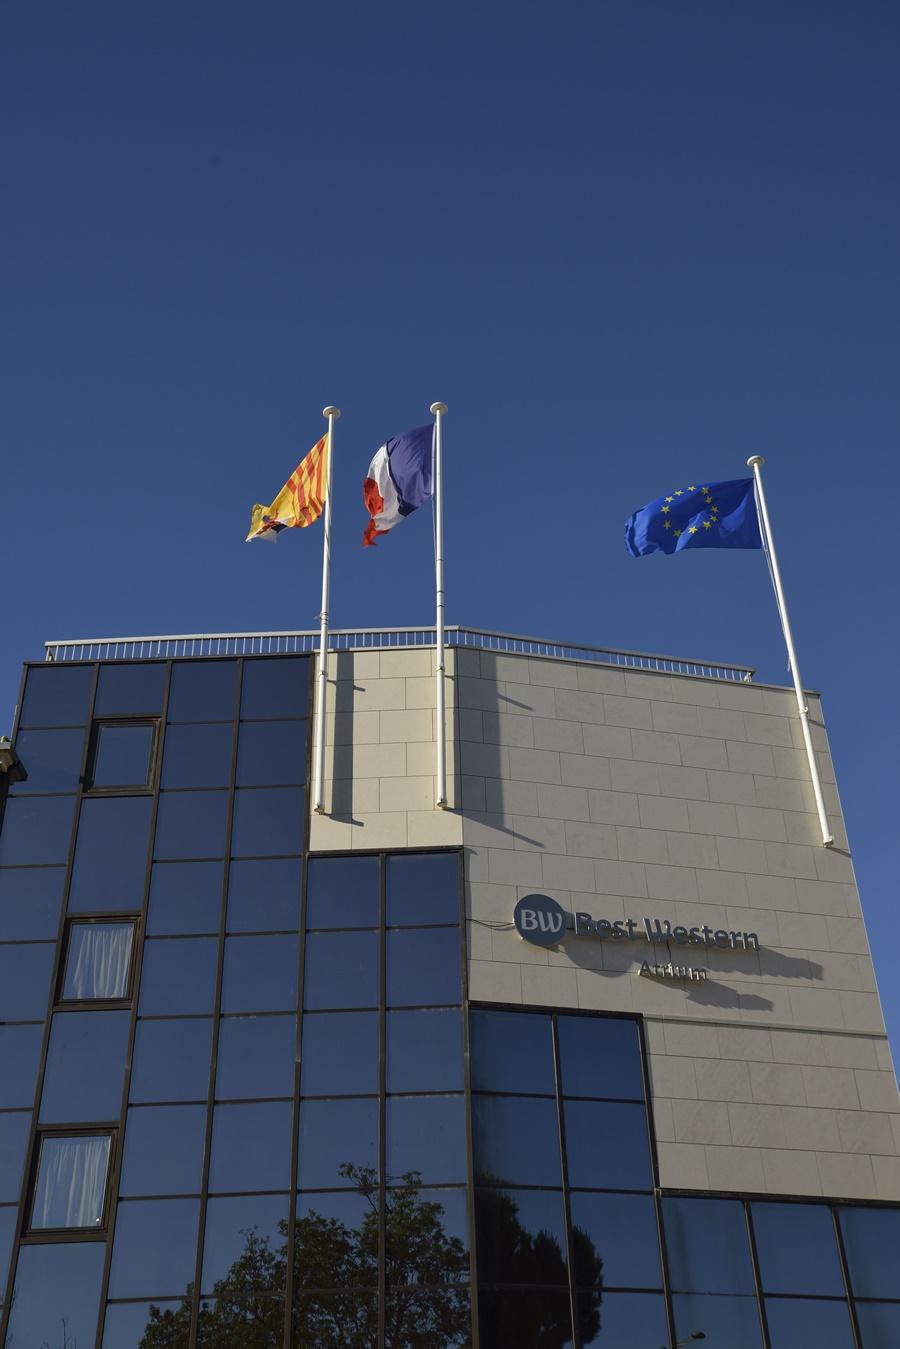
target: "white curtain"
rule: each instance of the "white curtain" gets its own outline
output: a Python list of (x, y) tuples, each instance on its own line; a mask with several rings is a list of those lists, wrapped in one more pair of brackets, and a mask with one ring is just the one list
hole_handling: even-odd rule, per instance
[(101, 1222), (111, 1140), (109, 1135), (71, 1138), (45, 1137), (42, 1143), (31, 1225), (35, 1228), (94, 1228)]
[(126, 997), (134, 926), (131, 922), (118, 924), (105, 923), (99, 924), (79, 923), (72, 926), (64, 997), (74, 999), (104, 999)]

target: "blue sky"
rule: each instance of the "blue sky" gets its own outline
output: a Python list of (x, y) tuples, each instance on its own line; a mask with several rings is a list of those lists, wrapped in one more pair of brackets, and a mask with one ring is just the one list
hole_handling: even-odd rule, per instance
[(787, 681), (784, 653), (762, 557), (741, 552), (630, 560), (621, 540), (627, 514), (683, 480), (741, 477), (747, 453), (761, 452), (805, 681), (821, 689), (887, 1014), (900, 1032), (895, 861), (898, 756), (896, 578), (900, 189), (896, 166), (898, 9), (881, 0), (661, 4), (640, 0), (435, 5), (154, 0), (153, 4), (8, 0), (0, 9), (0, 444), (2, 448), (4, 639), (0, 664), (0, 730), (10, 727), (20, 665), (47, 637), (311, 627), (319, 607), (319, 538), (312, 530), (269, 547), (243, 545), (251, 503), (270, 500), (321, 430), (323, 404), (338, 403), (332, 616), (337, 626), (427, 622), (432, 612), (430, 518), (422, 511), (376, 550), (362, 550), (361, 484), (370, 455), (387, 436), (425, 421), (432, 400), (445, 400), (448, 619), (485, 627), (752, 664), (766, 680)]

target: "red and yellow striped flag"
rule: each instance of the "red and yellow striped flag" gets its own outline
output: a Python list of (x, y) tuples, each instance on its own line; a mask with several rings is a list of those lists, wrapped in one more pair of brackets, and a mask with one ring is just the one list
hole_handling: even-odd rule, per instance
[(323, 436), (298, 466), (270, 506), (254, 505), (252, 509), (251, 528), (246, 541), (261, 538), (273, 541), (281, 530), (292, 527), (305, 527), (317, 520), (324, 508), (327, 461), (327, 436)]

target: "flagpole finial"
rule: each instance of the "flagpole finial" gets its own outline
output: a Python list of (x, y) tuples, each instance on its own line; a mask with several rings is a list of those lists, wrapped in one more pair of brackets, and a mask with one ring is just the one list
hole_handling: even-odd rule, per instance
[(439, 413), (446, 414), (448, 410), (447, 404), (440, 402), (435, 402), (430, 407), (430, 412), (434, 415)]
[(756, 466), (764, 464), (765, 460), (763, 456), (757, 454), (749, 457), (747, 461), (747, 466), (752, 468)]
[(324, 408), (322, 414), (326, 419), (333, 417), (336, 419), (340, 418), (341, 414), (340, 409), (335, 406), (329, 405)]

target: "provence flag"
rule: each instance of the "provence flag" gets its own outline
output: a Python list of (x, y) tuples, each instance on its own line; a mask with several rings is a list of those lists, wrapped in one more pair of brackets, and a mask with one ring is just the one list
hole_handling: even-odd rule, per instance
[(363, 487), (364, 502), (371, 519), (363, 535), (363, 546), (374, 546), (377, 537), (387, 533), (433, 495), (433, 423), (410, 430), (389, 440), (379, 448), (372, 460)]
[(625, 527), (626, 550), (635, 558), (658, 551), (669, 553), (698, 548), (762, 548), (753, 478), (679, 487), (632, 514)]
[(324, 507), (326, 478), (327, 436), (323, 436), (298, 466), (270, 506), (253, 505), (251, 517), (251, 529), (246, 542), (259, 538), (273, 541), (281, 530), (292, 527), (305, 527), (317, 520)]

